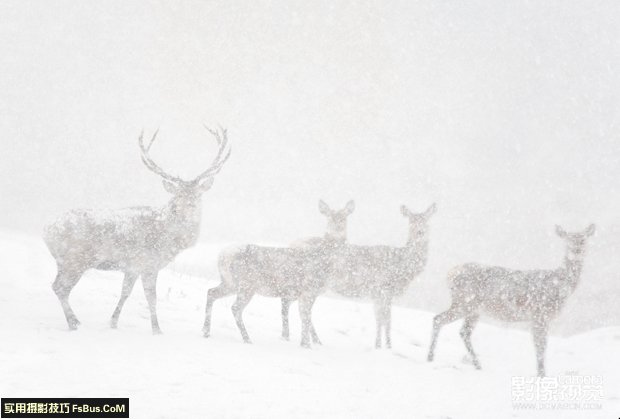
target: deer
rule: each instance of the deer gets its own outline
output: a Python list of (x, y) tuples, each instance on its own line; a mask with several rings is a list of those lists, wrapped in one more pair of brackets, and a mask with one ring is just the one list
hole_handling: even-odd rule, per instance
[(476, 369), (481, 369), (480, 363), (474, 351), (470, 337), (482, 313), (504, 322), (529, 322), (536, 352), (537, 372), (539, 377), (545, 377), (545, 354), (549, 324), (558, 315), (566, 301), (578, 285), (582, 271), (587, 239), (595, 233), (595, 225), (591, 224), (584, 231), (568, 233), (561, 226), (556, 226), (556, 234), (566, 242), (566, 249), (563, 262), (557, 269), (547, 270), (517, 270), (496, 266), (485, 266), (473, 263), (464, 264), (451, 269), (448, 275), (448, 281), (452, 300), (450, 308), (434, 317), (431, 341), (427, 358), (430, 363), (433, 359), (439, 333), (443, 326), (459, 319), (465, 318), (460, 333), (462, 339)]
[[(344, 249), (343, 220), (353, 209), (353, 204), (347, 206), (343, 212), (327, 211), (328, 207), (320, 203), (319, 208), (331, 218), (324, 238), (312, 239), (310, 244), (293, 247), (269, 247), (250, 244), (222, 251), (218, 259), (218, 265), (221, 281), (219, 285), (208, 290), (203, 329), (203, 337), (210, 337), (212, 308), (215, 301), (226, 296), (236, 294), (236, 299), (232, 307), (232, 312), (244, 343), (252, 343), (244, 324), (242, 315), (245, 308), (255, 294), (270, 297), (276, 297), (282, 299), (283, 313), (283, 335), (285, 327), (288, 335), (288, 308), (293, 300), (298, 300), (299, 311), (302, 322), (301, 347), (310, 347), (310, 334), (314, 343), (320, 343), (311, 319), (312, 307), (318, 295), (325, 291), (327, 279), (338, 264), (337, 259)], [(339, 221), (332, 225), (332, 217)]]
[(226, 129), (213, 130), (205, 126), (217, 141), (218, 151), (208, 168), (190, 181), (171, 175), (154, 162), (149, 152), (160, 130), (156, 131), (147, 146), (143, 142), (144, 131), (140, 135), (138, 141), (141, 159), (146, 168), (162, 178), (163, 188), (173, 196), (164, 207), (132, 207), (116, 210), (86, 209), (74, 209), (62, 215), (53, 223), (44, 228), (43, 238), (57, 265), (57, 274), (52, 288), (59, 300), (70, 330), (76, 330), (80, 323), (69, 303), (69, 295), (87, 269), (124, 272), (124, 276), (120, 298), (110, 320), (110, 326), (116, 329), (123, 305), (131, 293), (137, 278), (141, 278), (150, 313), (152, 334), (161, 334), (156, 311), (156, 284), (158, 272), (176, 257), (181, 251), (194, 245), (199, 237), (201, 218), (201, 195), (212, 187), (214, 179), (230, 156)]
[[(292, 247), (308, 247), (320, 245), (325, 240), (333, 239), (344, 243), (347, 239), (347, 218), (355, 210), (355, 204), (353, 200), (348, 201), (344, 208), (339, 210), (332, 210), (323, 200), (319, 200), (318, 206), (319, 212), (327, 218), (327, 230), (323, 237), (314, 237), (297, 241), (291, 244)], [(289, 341), (289, 312), (290, 306), (294, 300), (287, 298), (281, 298), (281, 305), (282, 329), (282, 338)], [(312, 322), (309, 327), (313, 343), (318, 344), (322, 344), (316, 332)]]
[(422, 272), (427, 262), (428, 247), (429, 219), (437, 211), (434, 203), (421, 213), (414, 213), (404, 205), (401, 206), (401, 214), (408, 220), (409, 228), (408, 238), (405, 247), (347, 245), (344, 252), (345, 256), (337, 260), (341, 263), (328, 280), (327, 286), (332, 291), (347, 298), (369, 298), (373, 301), (376, 324), (376, 333), (375, 346), (378, 350), (382, 345), (383, 337), (385, 337), (386, 348), (391, 348), (391, 310), (393, 299), (403, 294), (412, 280)]

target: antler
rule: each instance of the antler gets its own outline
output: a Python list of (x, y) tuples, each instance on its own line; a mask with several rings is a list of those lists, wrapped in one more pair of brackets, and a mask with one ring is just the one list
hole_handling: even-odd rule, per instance
[(162, 177), (167, 180), (174, 183), (185, 183), (185, 181), (179, 177), (168, 174), (153, 161), (148, 154), (149, 151), (160, 129), (157, 129), (149, 143), (147, 147), (144, 146), (143, 137), (144, 131), (141, 132), (139, 139), (139, 144), (141, 151), (141, 159), (148, 169)]
[(218, 152), (217, 154), (211, 163), (210, 167), (193, 180), (193, 182), (198, 183), (207, 177), (211, 177), (219, 172), (231, 154), (231, 149), (229, 146), (225, 156), (224, 153), (228, 145), (227, 130), (221, 127), (220, 126), (221, 136), (219, 131), (213, 130), (203, 124), (206, 130), (210, 132), (215, 138), (218, 144)]
[[(219, 131), (208, 128), (205, 124), (205, 128), (214, 136), (218, 144), (218, 152), (208, 169), (203, 172), (191, 181), (184, 180), (179, 177), (168, 174), (152, 160), (148, 153), (160, 129), (155, 132), (147, 147), (144, 146), (143, 136), (144, 132), (140, 133), (139, 144), (141, 151), (141, 159), (148, 169), (152, 171), (167, 180), (179, 184), (197, 184), (206, 178), (211, 177), (219, 172), (231, 154), (231, 149), (228, 145), (227, 130), (220, 127), (221, 135)], [(226, 147), (228, 149), (225, 155)]]

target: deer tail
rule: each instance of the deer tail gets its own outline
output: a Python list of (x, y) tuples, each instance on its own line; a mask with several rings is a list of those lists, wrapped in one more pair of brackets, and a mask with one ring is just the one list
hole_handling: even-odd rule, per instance
[(459, 279), (460, 275), (464, 273), (465, 267), (463, 266), (456, 266), (458, 267), (454, 267), (448, 272), (447, 277), (447, 281), (450, 289), (452, 290), (459, 285)]
[(234, 286), (236, 282), (232, 273), (232, 265), (236, 257), (238, 257), (241, 250), (237, 247), (224, 249), (220, 254), (218, 258), (218, 267), (220, 275), (222, 282), (230, 286)]

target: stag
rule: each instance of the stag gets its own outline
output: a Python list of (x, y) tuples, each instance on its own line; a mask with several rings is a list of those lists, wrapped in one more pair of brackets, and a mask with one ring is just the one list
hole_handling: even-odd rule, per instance
[(471, 335), (482, 313), (501, 321), (514, 322), (524, 321), (531, 323), (533, 338), (536, 352), (537, 372), (540, 377), (545, 375), (545, 354), (549, 324), (558, 314), (566, 301), (578, 284), (582, 270), (586, 244), (586, 239), (594, 234), (596, 228), (592, 223), (584, 232), (568, 233), (558, 225), (555, 233), (566, 241), (566, 252), (563, 262), (558, 269), (550, 270), (514, 270), (501, 267), (484, 266), (472, 263), (453, 268), (448, 275), (452, 301), (450, 309), (434, 317), (432, 337), (427, 360), (432, 362), (440, 329), (445, 325), (459, 319), (465, 318), (460, 333), (475, 368), (481, 368), (471, 342)]
[(403, 247), (346, 245), (345, 256), (338, 261), (344, 261), (328, 280), (328, 288), (340, 295), (351, 298), (370, 298), (374, 304), (376, 324), (376, 337), (375, 344), (376, 348), (380, 348), (382, 344), (382, 336), (384, 331), (386, 348), (391, 348), (391, 312), (392, 302), (395, 297), (402, 295), (411, 281), (423, 271), (427, 260), (428, 247), (429, 217), (436, 212), (436, 205), (432, 204), (427, 210), (421, 213), (414, 213), (402, 204), (400, 213), (408, 219), (409, 225), (409, 233), (407, 244)]
[(120, 271), (124, 273), (121, 296), (111, 318), (110, 326), (116, 328), (123, 305), (129, 296), (138, 277), (141, 277), (150, 313), (153, 334), (161, 333), (156, 312), (156, 283), (158, 272), (171, 261), (183, 250), (194, 245), (199, 235), (201, 216), (201, 195), (212, 187), (215, 175), (219, 172), (230, 155), (226, 129), (212, 130), (205, 127), (217, 140), (218, 152), (208, 168), (192, 180), (188, 181), (167, 173), (150, 158), (149, 151), (157, 136), (157, 130), (148, 144), (144, 144), (142, 132), (138, 141), (142, 161), (149, 170), (163, 178), (163, 186), (173, 197), (162, 208), (146, 207), (132, 207), (114, 211), (94, 210), (72, 210), (44, 229), (44, 240), (57, 263), (57, 275), (52, 287), (60, 302), (70, 329), (75, 330), (80, 324), (69, 303), (70, 292), (87, 269)]
[[(321, 245), (324, 240), (334, 240), (344, 242), (347, 240), (347, 217), (354, 211), (355, 207), (354, 201), (350, 200), (342, 210), (332, 210), (323, 200), (319, 200), (319, 212), (326, 217), (328, 221), (327, 226), (327, 230), (323, 237), (314, 237), (293, 243), (291, 247), (308, 247)], [(289, 313), (290, 305), (294, 300), (287, 298), (282, 298), (281, 303), (282, 329), (282, 337), (287, 340), (289, 339)], [(315, 344), (321, 344), (320, 340), (312, 323), (310, 325), (310, 332), (312, 339)]]

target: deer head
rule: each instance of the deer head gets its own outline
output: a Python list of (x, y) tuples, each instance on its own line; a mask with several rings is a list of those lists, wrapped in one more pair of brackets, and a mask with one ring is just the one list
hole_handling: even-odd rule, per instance
[(142, 161), (148, 169), (163, 178), (162, 182), (165, 190), (173, 195), (168, 207), (171, 216), (179, 219), (194, 220), (200, 213), (201, 194), (210, 189), (213, 184), (215, 175), (219, 172), (229, 157), (231, 150), (228, 146), (227, 132), (224, 128), (219, 131), (213, 130), (205, 126), (205, 127), (216, 139), (219, 151), (207, 169), (192, 180), (185, 180), (170, 174), (165, 171), (153, 161), (149, 154), (150, 149), (157, 136), (159, 129), (155, 132), (152, 138), (146, 147), (143, 140), (143, 132), (139, 138), (139, 145), (141, 152), (141, 157)]
[(349, 201), (343, 209), (339, 210), (332, 210), (323, 200), (319, 200), (319, 210), (328, 220), (327, 230), (325, 236), (326, 238), (344, 242), (347, 238), (347, 217), (355, 210), (355, 204), (353, 200)]
[(428, 235), (428, 220), (436, 211), (436, 204), (434, 203), (422, 213), (414, 213), (408, 209), (405, 205), (401, 205), (401, 213), (409, 219), (409, 241), (422, 241), (427, 239)]
[(567, 259), (575, 261), (582, 261), (585, 254), (585, 249), (586, 239), (594, 234), (595, 230), (595, 224), (590, 224), (583, 232), (569, 233), (564, 230), (560, 225), (556, 225), (556, 234), (567, 242)]

